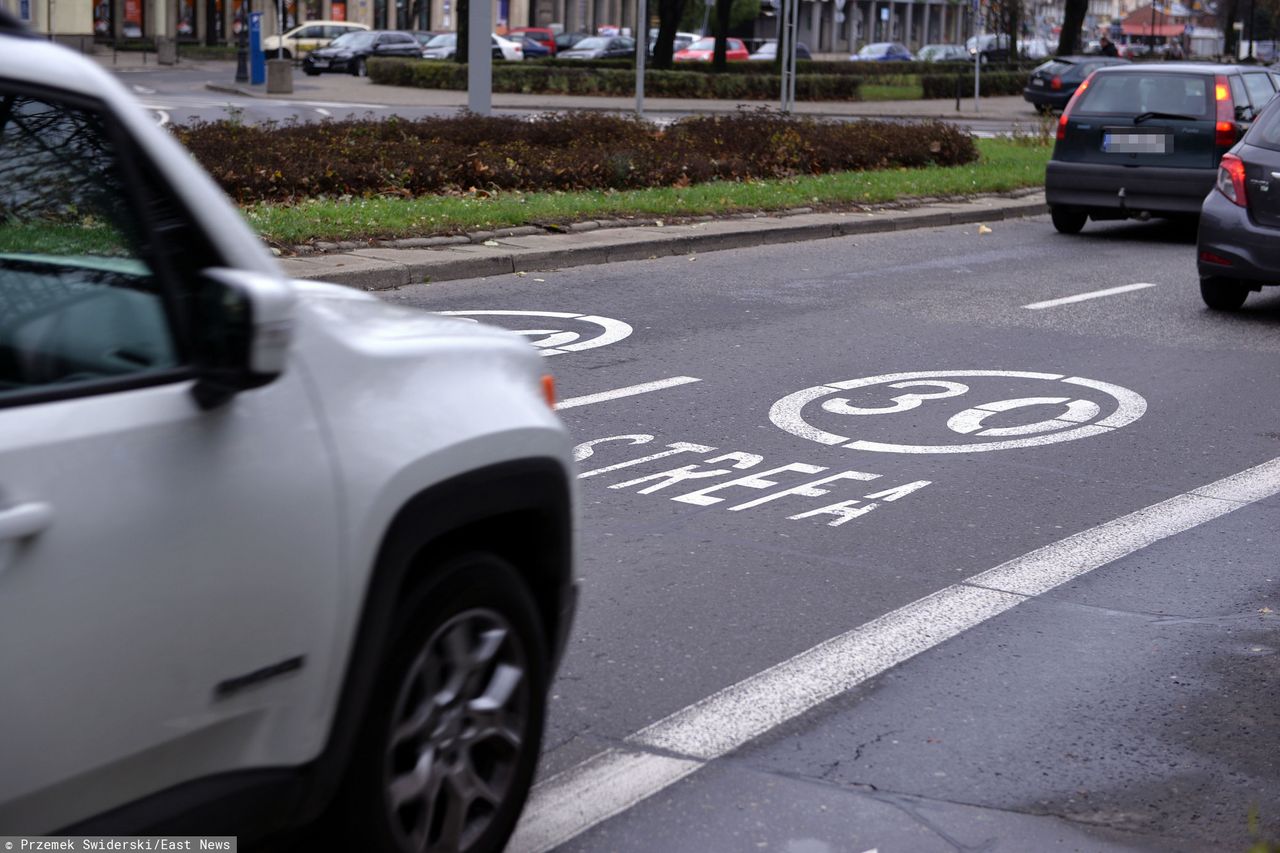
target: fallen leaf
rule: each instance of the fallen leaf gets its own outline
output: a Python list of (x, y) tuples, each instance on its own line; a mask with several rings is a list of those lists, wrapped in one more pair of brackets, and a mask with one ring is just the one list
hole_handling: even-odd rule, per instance
[(482, 244), (489, 247), (498, 247), (500, 244), (495, 240), (487, 240)]
[(515, 275), (519, 277), (523, 277), (527, 276), (527, 272), (519, 271), (521, 272), (516, 272)]
[(545, 279), (541, 278), (535, 278), (534, 281), (538, 283), (546, 282), (545, 281)]
[(985, 225), (980, 224), (978, 228), (978, 234), (983, 235), (992, 233), (992, 229)]
[(665, 225), (664, 224), (663, 220), (656, 220), (654, 224), (658, 227), (662, 227)]

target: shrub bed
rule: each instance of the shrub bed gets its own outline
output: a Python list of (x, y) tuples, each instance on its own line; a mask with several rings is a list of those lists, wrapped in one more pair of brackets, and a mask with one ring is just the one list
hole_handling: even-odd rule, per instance
[(978, 152), (970, 135), (944, 123), (823, 122), (755, 109), (726, 116), (690, 117), (661, 130), (639, 119), (598, 114), (547, 115), (534, 118), (464, 116), (407, 120), (322, 122), (317, 124), (245, 125), (228, 121), (174, 127), (174, 132), (225, 191), (241, 203), (296, 201), (305, 197), (380, 196), (409, 197), (480, 189), (531, 191), (615, 189), (680, 186), (714, 180), (744, 181), (845, 171), (964, 164), (976, 160)]
[[(797, 75), (816, 74), (835, 74), (869, 78), (883, 76), (897, 76), (948, 73), (972, 73), (973, 65), (968, 62), (935, 63), (921, 62), (866, 62), (798, 60)], [(586, 60), (546, 58), (526, 61), (541, 67), (634, 69), (634, 62), (628, 59)], [(777, 70), (773, 62), (749, 61), (729, 63), (727, 73), (760, 74), (776, 74)], [(1029, 71), (1041, 61), (1015, 63), (991, 63), (983, 66), (983, 73), (1002, 71)], [(677, 63), (673, 70), (713, 73), (711, 63), (707, 62)]]
[[(924, 99), (945, 98), (955, 98), (958, 86), (962, 97), (972, 97), (974, 85), (974, 76), (971, 71), (966, 75), (940, 74), (922, 75), (920, 79)], [(987, 72), (985, 68), (979, 76), (980, 94), (988, 96), (1011, 95), (1022, 94), (1028, 79), (1027, 72)]]
[[(537, 63), (503, 63), (494, 65), (492, 71), (493, 92), (515, 93), (616, 96), (628, 96), (634, 94), (635, 72), (629, 69), (558, 66), (545, 67)], [(777, 74), (710, 74), (676, 69), (672, 71), (646, 71), (645, 90), (648, 96), (661, 97), (754, 100), (773, 100), (779, 98), (780, 78)], [(467, 86), (467, 66), (456, 63), (382, 58), (371, 60), (367, 66), (373, 83), (435, 89), (465, 90)], [(808, 74), (797, 76), (796, 94), (797, 100), (855, 101), (859, 99), (860, 78), (842, 75)]]

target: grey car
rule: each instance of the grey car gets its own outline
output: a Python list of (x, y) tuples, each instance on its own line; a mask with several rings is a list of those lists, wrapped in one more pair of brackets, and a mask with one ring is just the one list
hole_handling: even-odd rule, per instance
[(1202, 297), (1208, 306), (1216, 310), (1235, 310), (1242, 306), (1250, 291), (1259, 291), (1263, 285), (1280, 284), (1280, 107), (1274, 105), (1266, 109), (1241, 141), (1222, 158), (1214, 188), (1203, 201), (1197, 243), (1197, 262)]
[[(1199, 214), (1204, 197), (1213, 186), (1222, 155), (1236, 143), (1259, 109), (1276, 93), (1267, 69), (1195, 63), (1120, 65), (1099, 69), (1083, 83), (1059, 119), (1056, 145), (1046, 173), (1046, 197), (1056, 229), (1063, 233), (1077, 234), (1089, 219), (1099, 220), (1157, 216), (1193, 218)], [(1247, 74), (1257, 74), (1259, 79), (1246, 81)]]

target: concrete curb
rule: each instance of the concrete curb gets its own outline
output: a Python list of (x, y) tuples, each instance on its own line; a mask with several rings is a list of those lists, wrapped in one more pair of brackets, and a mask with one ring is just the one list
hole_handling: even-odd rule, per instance
[(891, 210), (868, 213), (822, 214), (725, 220), (659, 227), (600, 228), (595, 230), (499, 238), (496, 246), (471, 243), (460, 243), (420, 249), (370, 248), (347, 252), (281, 259), (282, 267), (290, 277), (323, 280), (367, 290), (387, 290), (408, 285), (680, 255), (688, 255), (773, 244), (965, 224), (986, 223), (1044, 214), (1048, 209), (1041, 193), (1014, 199), (990, 198), (964, 203), (944, 203), (903, 210)]

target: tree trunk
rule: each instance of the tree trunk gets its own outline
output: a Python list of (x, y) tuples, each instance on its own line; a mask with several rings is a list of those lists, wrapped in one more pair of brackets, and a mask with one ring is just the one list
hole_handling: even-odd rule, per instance
[(1221, 0), (1219, 7), (1219, 14), (1221, 18), (1224, 36), (1224, 54), (1234, 60), (1238, 53), (1238, 37), (1234, 27), (1239, 11), (1239, 0)]
[(468, 57), (469, 13), (469, 0), (454, 0), (453, 4), (457, 22), (456, 31), (456, 44), (455, 61), (466, 65)]
[(1079, 36), (1088, 8), (1088, 0), (1066, 0), (1063, 23), (1056, 55), (1063, 56), (1076, 54), (1079, 50)]
[(727, 61), (726, 56), (728, 31), (730, 23), (733, 0), (716, 0), (715, 4), (716, 32), (716, 37), (713, 59), (713, 70), (718, 71), (725, 71), (727, 67)]
[(652, 56), (652, 67), (656, 69), (669, 69), (673, 66), (674, 39), (684, 12), (686, 0), (658, 0), (659, 29)]

